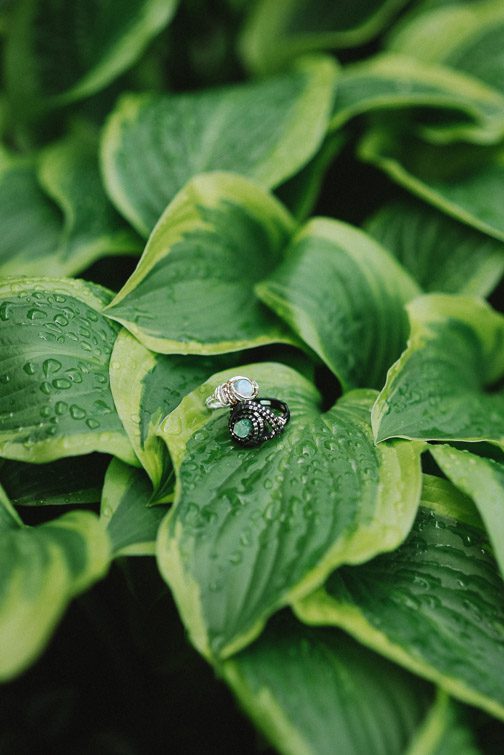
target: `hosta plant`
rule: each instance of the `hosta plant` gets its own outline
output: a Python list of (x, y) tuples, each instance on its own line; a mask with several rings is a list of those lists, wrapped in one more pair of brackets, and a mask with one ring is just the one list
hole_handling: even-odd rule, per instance
[[(258, 752), (269, 748), (290, 755), (428, 755), (502, 753), (504, 741), (504, 315), (498, 309), (504, 265), (504, 17), (501, 0), (257, 1), (79, 0), (19, 0), (0, 4), (3, 81), (0, 105), (0, 752)], [(205, 402), (220, 384), (237, 375), (245, 375), (290, 408), (290, 421), (279, 436), (253, 447), (239, 446), (229, 435), (227, 409), (211, 410)]]

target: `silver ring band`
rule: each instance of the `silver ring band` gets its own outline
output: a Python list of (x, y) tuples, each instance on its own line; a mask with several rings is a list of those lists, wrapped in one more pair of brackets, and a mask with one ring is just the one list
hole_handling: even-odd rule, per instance
[(242, 401), (255, 399), (258, 395), (259, 389), (257, 382), (246, 377), (237, 375), (231, 378), (218, 386), (214, 391), (206, 400), (206, 406), (211, 409), (219, 409), (233, 406)]

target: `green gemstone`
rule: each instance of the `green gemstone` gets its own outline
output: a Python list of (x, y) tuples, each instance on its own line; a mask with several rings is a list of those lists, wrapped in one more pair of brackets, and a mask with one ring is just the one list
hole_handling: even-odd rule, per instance
[(236, 435), (240, 438), (244, 439), (248, 437), (251, 433), (253, 429), (253, 422), (249, 419), (241, 419), (234, 424), (233, 430)]

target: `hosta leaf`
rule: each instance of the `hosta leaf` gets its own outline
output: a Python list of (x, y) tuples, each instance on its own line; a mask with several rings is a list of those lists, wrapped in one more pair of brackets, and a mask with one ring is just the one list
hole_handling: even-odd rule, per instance
[(106, 464), (108, 457), (96, 454), (80, 458), (65, 458), (46, 464), (37, 465), (9, 460), (0, 460), (0, 479), (11, 501), (17, 506), (47, 506), (89, 503), (95, 503), (100, 500)]
[(22, 526), (22, 521), (8, 498), (2, 486), (0, 484), (0, 534), (8, 530), (16, 529)]
[(423, 13), (421, 6), (412, 19), (407, 18), (393, 33), (390, 42), (390, 48), (427, 61), (442, 62), (448, 66), (467, 72), (504, 93), (504, 8), (500, 0), (489, 0), (475, 3), (466, 2), (462, 4), (454, 3), (438, 7), (426, 7)]
[(497, 717), (504, 719), (504, 589), (484, 531), (452, 518), (450, 502), (441, 501), (432, 508), (421, 507), (413, 529), (407, 540), (396, 552), (381, 556), (362, 566), (341, 569), (331, 575), (325, 587), (297, 604), (298, 616), (309, 623), (336, 625), (346, 630), (362, 643), (418, 674), (435, 682), (456, 698), (482, 708)]
[(430, 452), (441, 469), (454, 484), (467, 495), (473, 499), (485, 524), (488, 535), (501, 571), (504, 577), (504, 464), (492, 459), (483, 458), (475, 455), (466, 450), (458, 450), (447, 445), (439, 445), (430, 447)]
[(260, 72), (268, 72), (289, 64), (293, 57), (309, 51), (350, 47), (362, 44), (379, 32), (409, 0), (359, 0), (350, 5), (332, 2), (328, 0), (285, 0), (279, 3), (274, 0), (260, 0), (254, 7), (246, 24), (241, 41), (241, 50), (244, 60), (251, 69)]
[(265, 280), (256, 287), (257, 294), (314, 350), (336, 375), (345, 389), (358, 386), (382, 387), (387, 369), (405, 346), (408, 327), (404, 304), (419, 293), (417, 285), (386, 251), (362, 231), (339, 221), (321, 218), (310, 221), (294, 238), (283, 263)]
[(341, 632), (330, 629), (316, 629), (286, 619), (272, 623), (254, 644), (223, 664), (220, 670), (246, 711), (279, 752), (291, 755), (372, 755), (404, 755), (407, 745), (424, 716), (430, 697), (428, 686), (385, 659), (369, 651)]
[(159, 526), (165, 514), (165, 506), (147, 506), (152, 496), (152, 485), (143, 471), (126, 465), (114, 458), (107, 471), (101, 505), (101, 520), (106, 526), (111, 542), (112, 552), (115, 557), (122, 555), (153, 555), (155, 551), (155, 544)]
[(58, 259), (50, 273), (56, 275), (71, 275), (83, 269), (102, 256), (114, 254), (140, 253), (143, 247), (141, 240), (129, 229), (110, 203), (104, 191), (98, 163), (97, 144), (93, 136), (80, 131), (46, 148), (42, 153), (38, 173), (42, 186), (60, 207), (64, 215), (65, 221), (57, 251)]
[(330, 126), (334, 129), (340, 127), (353, 117), (377, 110), (409, 108), (434, 108), (443, 110), (452, 119), (456, 116), (459, 121), (444, 126), (444, 132), (451, 139), (464, 137), (473, 141), (494, 142), (504, 134), (504, 97), (476, 79), (441, 66), (424, 64), (405, 56), (390, 54), (381, 54), (368, 60), (346, 67), (339, 81)]
[(282, 605), (316, 587), (338, 564), (363, 562), (379, 552), (395, 548), (407, 535), (416, 511), (420, 489), (419, 456), (421, 445), (408, 443), (374, 446), (368, 416), (375, 392), (357, 391), (347, 395), (325, 414), (319, 410), (319, 397), (313, 386), (292, 369), (280, 364), (263, 363), (239, 368), (242, 373), (258, 381), (263, 396), (276, 396), (289, 404), (292, 418), (283, 435), (259, 448), (240, 448), (233, 445), (227, 427), (227, 415), (205, 409), (205, 399), (220, 382), (235, 373), (231, 371), (220, 373), (184, 399), (161, 427), (160, 433), (168, 445), (177, 475), (175, 505), (161, 526), (158, 543), (158, 560), (162, 573), (172, 590), (195, 647), (208, 657), (227, 657), (257, 636), (269, 615)]
[(154, 486), (158, 487), (171, 468), (166, 446), (156, 433), (162, 419), (174, 410), (184, 396), (197, 387), (218, 370), (231, 364), (230, 357), (196, 357), (156, 354), (148, 350), (126, 330), (122, 330), (117, 338), (112, 355), (110, 375), (112, 392), (117, 410), (135, 453), (150, 477)]
[(63, 457), (101, 451), (116, 455), (134, 464), (135, 457), (115, 409), (109, 385), (108, 363), (118, 329), (117, 325), (101, 314), (111, 295), (104, 289), (82, 280), (28, 279), (11, 279), (0, 285), (0, 435), (0, 456), (23, 461), (46, 462)]
[(496, 444), (504, 444), (504, 393), (490, 388), (504, 373), (504, 318), (479, 299), (452, 295), (433, 294), (419, 298), (408, 305), (411, 328), (407, 349), (389, 371), (386, 383), (373, 408), (372, 423), (377, 441), (398, 437), (438, 440), (490, 441)]
[(293, 226), (293, 221), (282, 205), (270, 195), (247, 179), (231, 174), (213, 173), (196, 177), (178, 195), (163, 215), (151, 236), (136, 270), (107, 309), (106, 314), (124, 325), (148, 348), (161, 353), (198, 354), (215, 354), (281, 341), (292, 342), (292, 336), (254, 295), (254, 285), (280, 261)]
[(63, 223), (61, 212), (42, 190), (37, 177), (35, 161), (24, 157), (10, 157), (4, 152), (0, 152), (0, 219), (2, 231), (0, 238), (0, 277), (23, 274), (32, 275), (57, 275), (61, 270), (58, 254), (58, 250)]
[(437, 698), (424, 722), (416, 733), (413, 740), (406, 751), (405, 755), (480, 755), (480, 750), (476, 745), (471, 731), (464, 720), (463, 709), (440, 689)]
[(274, 187), (299, 171), (316, 152), (324, 138), (331, 109), (337, 73), (334, 61), (322, 57), (299, 64), (292, 72), (273, 78), (212, 91), (175, 95), (130, 95), (123, 97), (109, 121), (104, 133), (103, 146), (104, 177), (109, 194), (119, 210), (143, 235), (148, 235), (167, 205), (195, 174), (217, 170), (234, 172), (253, 178), (266, 188)]
[(44, 649), (54, 629), (72, 598), (104, 576), (108, 568), (110, 547), (106, 532), (96, 516), (90, 512), (71, 512), (38, 527), (0, 528), (0, 681), (8, 680), (23, 671)]
[(101, 89), (135, 62), (151, 40), (169, 21), (177, 5), (176, 0), (130, 0), (126, 9), (122, 0), (88, 0), (84, 3), (74, 0), (64, 3), (59, 0), (20, 0), (15, 3), (7, 37), (6, 66), (7, 90), (17, 111), (26, 116), (85, 97)]
[(406, 198), (386, 204), (364, 225), (368, 233), (395, 255), (425, 291), (436, 291), (450, 293), (459, 293), (487, 296), (499, 282), (504, 273), (504, 244), (451, 218), (434, 208), (410, 198)]
[(369, 132), (360, 145), (359, 152), (361, 158), (376, 165), (403, 187), (456, 219), (500, 240), (504, 240), (504, 213), (502, 209), (504, 196), (504, 153), (502, 148), (469, 147), (465, 145), (438, 146), (421, 141), (411, 136), (401, 136), (397, 133), (377, 129)]

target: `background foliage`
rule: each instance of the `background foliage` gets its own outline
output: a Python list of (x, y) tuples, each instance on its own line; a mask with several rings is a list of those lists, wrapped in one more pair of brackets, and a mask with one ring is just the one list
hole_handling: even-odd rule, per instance
[[(504, 316), (500, 305), (504, 264), (504, 18), (501, 0), (361, 0), (357, 2), (204, 0), (6, 0), (0, 3), (0, 40), (3, 74), (0, 95), (0, 752), (255, 752), (268, 750), (297, 755), (432, 755), (501, 753), (504, 745)], [(206, 410), (205, 398), (221, 381), (238, 372), (258, 380), (262, 393), (288, 401), (293, 417), (284, 436), (255, 450), (232, 446), (224, 413)]]

